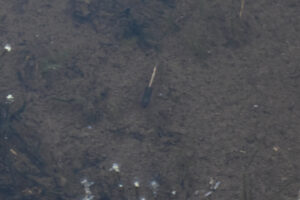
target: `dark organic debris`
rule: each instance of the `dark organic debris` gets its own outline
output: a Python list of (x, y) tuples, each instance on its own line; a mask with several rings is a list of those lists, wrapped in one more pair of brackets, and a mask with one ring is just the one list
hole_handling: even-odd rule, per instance
[[(12, 111), (11, 104), (0, 103), (0, 158), (1, 162), (0, 167), (0, 171), (4, 171), (7, 173), (0, 173), (0, 180), (6, 183), (6, 185), (0, 184), (0, 198), (23, 199), (40, 199), (41, 195), (49, 195), (56, 199), (57, 194), (55, 194), (42, 183), (40, 181), (41, 178), (51, 179), (51, 176), (46, 171), (46, 166), (41, 156), (39, 155), (37, 145), (33, 145), (32, 142), (29, 143), (24, 136), (15, 129), (15, 124), (21, 124), (22, 120), (20, 115), (26, 110), (26, 102), (20, 108), (15, 111)], [(32, 141), (35, 143), (39, 143), (39, 141)]]

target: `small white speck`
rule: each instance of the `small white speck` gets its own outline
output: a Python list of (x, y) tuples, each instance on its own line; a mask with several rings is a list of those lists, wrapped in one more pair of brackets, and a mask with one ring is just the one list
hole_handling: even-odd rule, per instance
[(141, 197), (140, 200), (146, 200), (146, 198), (145, 197)]
[(123, 184), (120, 183), (118, 186), (119, 188), (123, 188), (124, 187)]
[(12, 49), (11, 45), (9, 44), (5, 44), (4, 49), (8, 52), (10, 52)]
[(88, 182), (87, 179), (83, 179), (81, 182), (82, 185), (84, 185)]
[(88, 181), (85, 177), (81, 182), (81, 184), (85, 187), (89, 187), (95, 183), (93, 182)]
[(253, 108), (258, 108), (260, 106), (256, 104), (255, 105), (254, 103)]
[(13, 103), (14, 101), (14, 96), (11, 94), (10, 94), (6, 96), (6, 103)]
[(117, 163), (113, 163), (111, 168), (108, 170), (113, 171), (114, 171), (118, 173), (120, 172), (120, 169), (118, 164)]
[(10, 95), (7, 95), (6, 99), (7, 97), (7, 100), (10, 100), (14, 98), (12, 94), (8, 94)]
[(134, 181), (134, 183), (133, 183), (136, 188), (140, 187), (140, 183), (138, 181)]
[(173, 195), (176, 195), (177, 191), (175, 190), (171, 191), (172, 196)]

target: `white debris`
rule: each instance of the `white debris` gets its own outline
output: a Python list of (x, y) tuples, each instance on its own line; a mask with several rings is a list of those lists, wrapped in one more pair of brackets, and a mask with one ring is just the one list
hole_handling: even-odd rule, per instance
[(93, 182), (89, 182), (86, 178), (82, 180), (81, 183), (84, 187), (85, 193), (85, 195), (82, 200), (92, 200), (94, 199), (94, 195), (92, 195), (92, 193), (90, 189), (90, 185), (91, 186), (95, 183)]
[(210, 190), (203, 195), (206, 197), (207, 197), (211, 195), (212, 195), (212, 193), (218, 189), (221, 183), (221, 181), (216, 181), (212, 178), (211, 177), (209, 182), (210, 188)]
[(172, 190), (171, 193), (172, 195), (176, 195), (177, 193), (177, 191), (176, 190)]
[(150, 183), (151, 189), (152, 187), (153, 194), (157, 194), (157, 192), (159, 185), (155, 180), (151, 181)]
[(10, 94), (6, 96), (6, 103), (10, 103), (9, 104), (14, 102), (14, 96), (11, 94)]
[(219, 181), (217, 181), (214, 186), (213, 189), (214, 190), (215, 190), (220, 186), (221, 182)]
[(204, 196), (205, 197), (207, 197), (211, 195), (212, 193), (212, 191), (209, 191), (205, 193)]
[(140, 183), (138, 181), (134, 181), (134, 183), (133, 183), (136, 188), (140, 187)]
[(113, 163), (111, 168), (108, 170), (113, 171), (114, 171), (118, 173), (120, 172), (120, 169), (118, 164), (117, 163)]
[(86, 178), (82, 180), (81, 183), (84, 187), (89, 187), (93, 185), (95, 183), (93, 182), (88, 181)]
[(4, 49), (8, 52), (10, 52), (12, 49), (11, 45), (9, 44), (5, 44)]

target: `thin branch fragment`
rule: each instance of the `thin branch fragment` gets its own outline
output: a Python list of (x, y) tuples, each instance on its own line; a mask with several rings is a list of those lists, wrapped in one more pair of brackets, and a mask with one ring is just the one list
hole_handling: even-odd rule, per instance
[(156, 74), (157, 67), (155, 64), (155, 67), (154, 67), (152, 75), (149, 83), (148, 87), (151, 87)]
[(243, 13), (245, 2), (245, 0), (241, 0), (241, 6), (239, 15), (241, 19)]

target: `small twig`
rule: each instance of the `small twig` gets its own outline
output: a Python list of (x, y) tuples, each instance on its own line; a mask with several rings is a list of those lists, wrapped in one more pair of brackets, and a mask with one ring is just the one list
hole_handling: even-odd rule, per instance
[(147, 87), (145, 89), (144, 94), (142, 100), (142, 107), (145, 107), (143, 108), (148, 107), (146, 106), (150, 103), (152, 92), (152, 85), (156, 74), (157, 66), (156, 64), (154, 68), (153, 67), (153, 72), (149, 83)]
[(245, 0), (241, 0), (241, 6), (239, 15), (241, 19), (243, 13), (245, 2)]
[(153, 69), (153, 72), (149, 83), (148, 87), (152, 87), (152, 84), (154, 80), (156, 74), (157, 66), (156, 64)]

